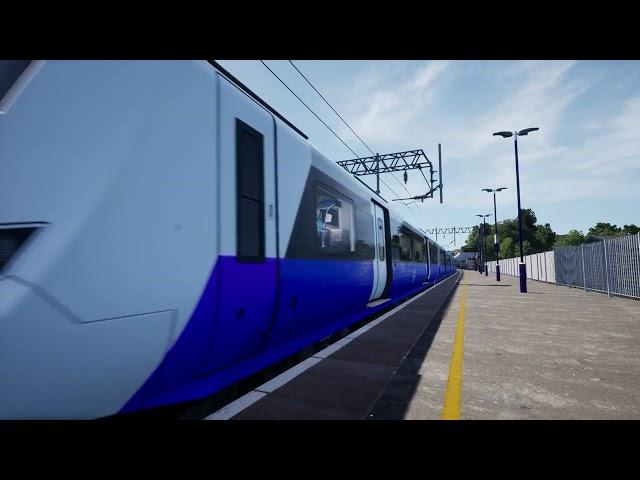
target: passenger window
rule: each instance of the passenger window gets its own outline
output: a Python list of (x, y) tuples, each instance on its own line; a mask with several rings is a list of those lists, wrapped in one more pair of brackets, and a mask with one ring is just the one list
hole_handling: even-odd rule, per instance
[(424, 240), (420, 239), (413, 238), (414, 256), (414, 262), (422, 263), (426, 262), (425, 253), (425, 249)]
[(265, 252), (264, 217), (264, 194), (263, 190), (264, 176), (263, 141), (263, 135), (248, 125), (236, 118), (236, 150), (237, 224), (237, 256), (239, 261), (257, 261), (264, 260)]
[(391, 247), (392, 257), (395, 261), (400, 259), (400, 243), (399, 236), (397, 235), (393, 235), (391, 239)]
[(438, 263), (438, 249), (436, 245), (431, 241), (430, 240), (429, 245), (430, 261), (433, 265)]
[(404, 232), (400, 231), (399, 234), (400, 258), (400, 260), (411, 261), (411, 238)]
[(323, 252), (332, 253), (342, 253), (355, 252), (354, 209), (352, 202), (345, 197), (331, 193), (318, 187), (316, 197), (316, 228), (318, 248)]

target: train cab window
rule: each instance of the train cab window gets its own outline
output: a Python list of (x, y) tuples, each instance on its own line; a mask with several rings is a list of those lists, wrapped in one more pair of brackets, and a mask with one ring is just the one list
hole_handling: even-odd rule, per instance
[(344, 253), (355, 252), (354, 211), (354, 207), (351, 201), (345, 197), (331, 193), (327, 190), (317, 188), (316, 197), (316, 224), (317, 244), (320, 251), (328, 253)]
[(264, 261), (265, 253), (264, 212), (264, 174), (263, 135), (259, 132), (240, 120), (236, 118), (236, 154), (237, 222), (237, 256), (239, 261)]

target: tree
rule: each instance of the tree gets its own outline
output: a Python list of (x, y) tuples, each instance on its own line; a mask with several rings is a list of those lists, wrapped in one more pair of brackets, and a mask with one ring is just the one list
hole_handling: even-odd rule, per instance
[(559, 235), (556, 242), (556, 245), (561, 246), (575, 246), (583, 244), (585, 242), (585, 238), (584, 234), (580, 231), (573, 229), (575, 230), (570, 230), (568, 234), (564, 235)]
[(539, 225), (537, 226), (536, 237), (537, 244), (536, 246), (537, 250), (541, 252), (550, 250), (555, 243), (557, 235), (551, 228), (550, 224), (546, 223), (544, 226)]
[(506, 259), (507, 258), (512, 258), (518, 256), (518, 246), (516, 241), (511, 237), (506, 237), (501, 240), (500, 245), (500, 258)]
[[(533, 209), (522, 209), (523, 246), (524, 254), (539, 253), (551, 249), (556, 239), (556, 235), (548, 222), (544, 225), (536, 225), (537, 218)], [(519, 256), (519, 227), (517, 219), (506, 219), (498, 224), (498, 233), (500, 258), (508, 258)], [(492, 224), (487, 224), (486, 235), (485, 253), (487, 261), (495, 261), (495, 252), (494, 237), (495, 229)], [(482, 243), (479, 239), (481, 234), (480, 227), (474, 227), (468, 238), (464, 248), (471, 249), (478, 249)]]
[(598, 236), (612, 236), (621, 234), (622, 230), (614, 224), (613, 226), (609, 223), (602, 222), (598, 222), (595, 226), (590, 228), (587, 235)]
[[(554, 245), (561, 246), (575, 246), (594, 241), (600, 241), (594, 236), (634, 235), (640, 233), (640, 228), (634, 224), (626, 225), (622, 228), (606, 222), (599, 222), (594, 226), (590, 228), (586, 236), (582, 231), (571, 229), (566, 235), (559, 235), (554, 232), (550, 224), (537, 225), (537, 218), (533, 209), (522, 209), (523, 250), (525, 255), (544, 252), (552, 249)], [(519, 257), (519, 229), (517, 217), (513, 219), (506, 219), (498, 224), (499, 250), (500, 259)], [(486, 224), (486, 233), (485, 256), (487, 261), (495, 261), (494, 230), (493, 224)], [(481, 246), (481, 234), (480, 227), (476, 226), (469, 235), (463, 250), (477, 251)]]

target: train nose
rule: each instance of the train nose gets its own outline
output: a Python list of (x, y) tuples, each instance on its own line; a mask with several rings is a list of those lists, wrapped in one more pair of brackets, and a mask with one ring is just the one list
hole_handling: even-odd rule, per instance
[(158, 312), (90, 322), (80, 322), (60, 303), (37, 285), (26, 282), (17, 277), (0, 274), (0, 419), (82, 419), (102, 417), (117, 413), (138, 389), (158, 364), (165, 353), (173, 315), (171, 311)]
[(65, 319), (57, 310), (37, 296), (29, 286), (16, 279), (0, 275), (0, 393), (0, 419), (52, 418), (51, 409), (56, 407), (50, 401), (55, 391), (50, 383), (55, 380), (48, 377), (42, 363), (43, 359), (49, 361), (46, 348), (55, 349), (55, 344), (46, 342), (52, 327), (57, 324), (64, 325)]

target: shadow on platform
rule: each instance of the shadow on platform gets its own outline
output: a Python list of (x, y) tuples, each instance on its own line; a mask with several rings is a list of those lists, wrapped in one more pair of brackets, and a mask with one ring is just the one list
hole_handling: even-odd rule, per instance
[(410, 352), (371, 410), (368, 418), (374, 420), (403, 420), (410, 403), (414, 396), (421, 377), (419, 372), (441, 324), (445, 314), (460, 284), (459, 280), (452, 288), (435, 315), (431, 320), (419, 339)]

